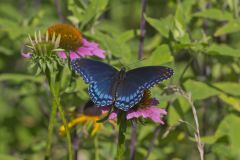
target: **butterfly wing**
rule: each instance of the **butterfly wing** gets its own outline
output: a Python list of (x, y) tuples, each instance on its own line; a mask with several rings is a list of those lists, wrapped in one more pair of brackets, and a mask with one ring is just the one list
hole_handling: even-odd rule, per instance
[(114, 82), (114, 78), (118, 71), (116, 69), (109, 65), (98, 61), (82, 58), (80, 59), (76, 59), (71, 61), (71, 65), (73, 70), (82, 76), (85, 82), (89, 84), (88, 92), (93, 102), (98, 106), (104, 106), (111, 105), (113, 102), (113, 97), (111, 91), (111, 87)]
[(149, 66), (145, 67), (142, 67), (131, 70), (126, 73), (126, 77), (123, 82), (119, 84), (116, 94), (116, 99), (115, 104), (117, 108), (127, 111), (128, 110), (139, 102), (143, 96), (144, 90), (151, 88), (153, 86), (161, 81), (165, 80), (169, 78), (173, 75), (173, 70), (170, 68), (165, 67), (161, 66)]
[(71, 65), (73, 70), (82, 76), (85, 82), (85, 83), (98, 82), (102, 79), (109, 78), (114, 75), (118, 72), (116, 69), (109, 65), (105, 63), (99, 61), (83, 58), (78, 58), (80, 59), (75, 59), (71, 61)]

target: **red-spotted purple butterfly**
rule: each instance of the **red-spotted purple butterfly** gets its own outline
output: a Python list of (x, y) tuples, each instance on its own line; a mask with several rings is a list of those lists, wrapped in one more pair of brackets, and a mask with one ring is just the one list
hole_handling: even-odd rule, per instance
[(161, 81), (165, 80), (169, 78), (173, 75), (173, 69), (161, 66), (149, 66), (137, 68), (126, 72), (125, 68), (123, 68), (119, 71), (113, 67), (105, 63), (98, 61), (82, 58), (80, 59), (75, 59), (71, 61), (71, 65), (73, 70), (82, 76), (84, 81), (90, 85), (88, 90), (90, 97), (94, 103), (98, 106), (108, 106), (113, 105), (119, 109), (127, 111), (139, 102), (143, 96), (144, 90), (148, 89)]

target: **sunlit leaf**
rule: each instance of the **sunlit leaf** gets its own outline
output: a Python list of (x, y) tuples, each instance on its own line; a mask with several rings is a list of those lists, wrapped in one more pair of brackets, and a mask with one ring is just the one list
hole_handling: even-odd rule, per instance
[(240, 87), (239, 83), (229, 82), (219, 82), (217, 83), (213, 83), (213, 87), (214, 86), (226, 93), (227, 93), (234, 96), (240, 96), (240, 92), (238, 91), (240, 91)]
[(17, 74), (1, 74), (0, 77), (0, 81), (11, 81), (19, 83), (20, 82), (26, 81), (39, 82), (37, 83), (43, 82), (44, 78), (40, 76), (36, 77), (31, 75)]
[(187, 92), (190, 92), (191, 93), (194, 100), (199, 100), (211, 97), (212, 96), (218, 95), (219, 93), (219, 91), (211, 87), (205, 83), (199, 81), (189, 80), (188, 81), (184, 83), (184, 87), (186, 88)]
[(240, 21), (238, 20), (232, 20), (234, 21), (230, 21), (222, 26), (223, 27), (218, 28), (217, 31), (213, 34), (216, 36), (220, 36), (226, 34), (237, 32), (239, 32), (240, 30)]
[(226, 116), (219, 126), (217, 130), (216, 134), (224, 134), (228, 136), (232, 146), (238, 148), (238, 151), (240, 148), (240, 139), (239, 135), (240, 133), (240, 129), (236, 128), (240, 123), (240, 117), (233, 114), (230, 114)]
[(238, 111), (240, 111), (240, 98), (236, 98), (228, 96), (224, 94), (221, 94), (219, 97), (221, 100), (230, 105), (234, 107), (232, 108), (234, 108)]
[(167, 38), (168, 38), (169, 34), (169, 33), (171, 30), (173, 26), (173, 17), (171, 16), (166, 17), (168, 18), (158, 19), (152, 18), (145, 16), (146, 21), (153, 27), (163, 36)]
[(233, 15), (230, 13), (226, 11), (222, 11), (218, 9), (214, 8), (210, 8), (212, 9), (208, 9), (200, 12), (195, 13), (194, 16), (199, 17), (207, 18), (220, 21), (228, 20), (232, 20), (233, 19)]
[(210, 55), (216, 55), (227, 56), (236, 57), (240, 57), (240, 50), (236, 49), (233, 48), (225, 44), (219, 44), (221, 45), (215, 44), (211, 45), (207, 50), (207, 53)]
[(9, 155), (0, 154), (0, 159), (5, 160), (22, 160), (18, 158), (13, 156)]
[(164, 44), (162, 45), (157, 47), (153, 52), (150, 57), (147, 61), (149, 64), (150, 65), (160, 65), (174, 61), (173, 60), (173, 56), (172, 56), (169, 48), (168, 45)]

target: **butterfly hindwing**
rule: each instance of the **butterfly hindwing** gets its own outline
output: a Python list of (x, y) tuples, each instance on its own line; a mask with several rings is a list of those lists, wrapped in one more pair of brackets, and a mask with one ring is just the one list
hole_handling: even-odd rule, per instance
[(126, 111), (130, 108), (135, 105), (140, 101), (143, 96), (144, 91), (143, 87), (139, 86), (138, 84), (133, 81), (129, 80), (124, 80), (124, 81), (120, 83), (117, 90), (116, 97), (115, 106), (120, 109)]
[(83, 58), (79, 59), (72, 60), (71, 64), (74, 71), (80, 74), (83, 78), (86, 83), (89, 83), (89, 94), (93, 102), (98, 106), (105, 106), (110, 105), (113, 103), (113, 99), (111, 91), (111, 86), (113, 82), (114, 84), (114, 78), (118, 71), (116, 69), (109, 65), (98, 61)]
[(169, 78), (173, 75), (173, 70), (169, 68), (160, 66), (148, 66), (146, 67), (142, 67), (131, 70), (126, 73), (126, 76), (122, 83), (119, 86), (116, 95), (117, 95), (115, 103), (116, 107), (123, 110), (127, 111), (128, 110), (139, 102), (143, 96), (144, 90), (151, 88), (151, 87), (159, 82)]
[(113, 82), (113, 78), (111, 77), (112, 78), (107, 78), (102, 80), (98, 82), (97, 81), (92, 83), (91, 82), (88, 91), (90, 96), (92, 100), (95, 104), (97, 106), (107, 106), (113, 104), (113, 98), (111, 90), (111, 85)]

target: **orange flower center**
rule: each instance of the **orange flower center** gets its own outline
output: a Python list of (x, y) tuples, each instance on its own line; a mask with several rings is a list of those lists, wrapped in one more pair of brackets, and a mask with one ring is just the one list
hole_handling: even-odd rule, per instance
[(145, 89), (144, 94), (142, 98), (139, 102), (140, 103), (136, 104), (135, 108), (144, 108), (150, 105), (151, 103), (151, 94), (150, 90), (146, 90)]
[(59, 47), (64, 49), (68, 51), (74, 51), (78, 48), (81, 47), (82, 41), (83, 38), (81, 33), (78, 29), (73, 26), (69, 24), (55, 24), (57, 25), (50, 26), (48, 29), (48, 33), (50, 38), (52, 38), (55, 32), (55, 36), (59, 35), (60, 33), (61, 37), (60, 43)]

